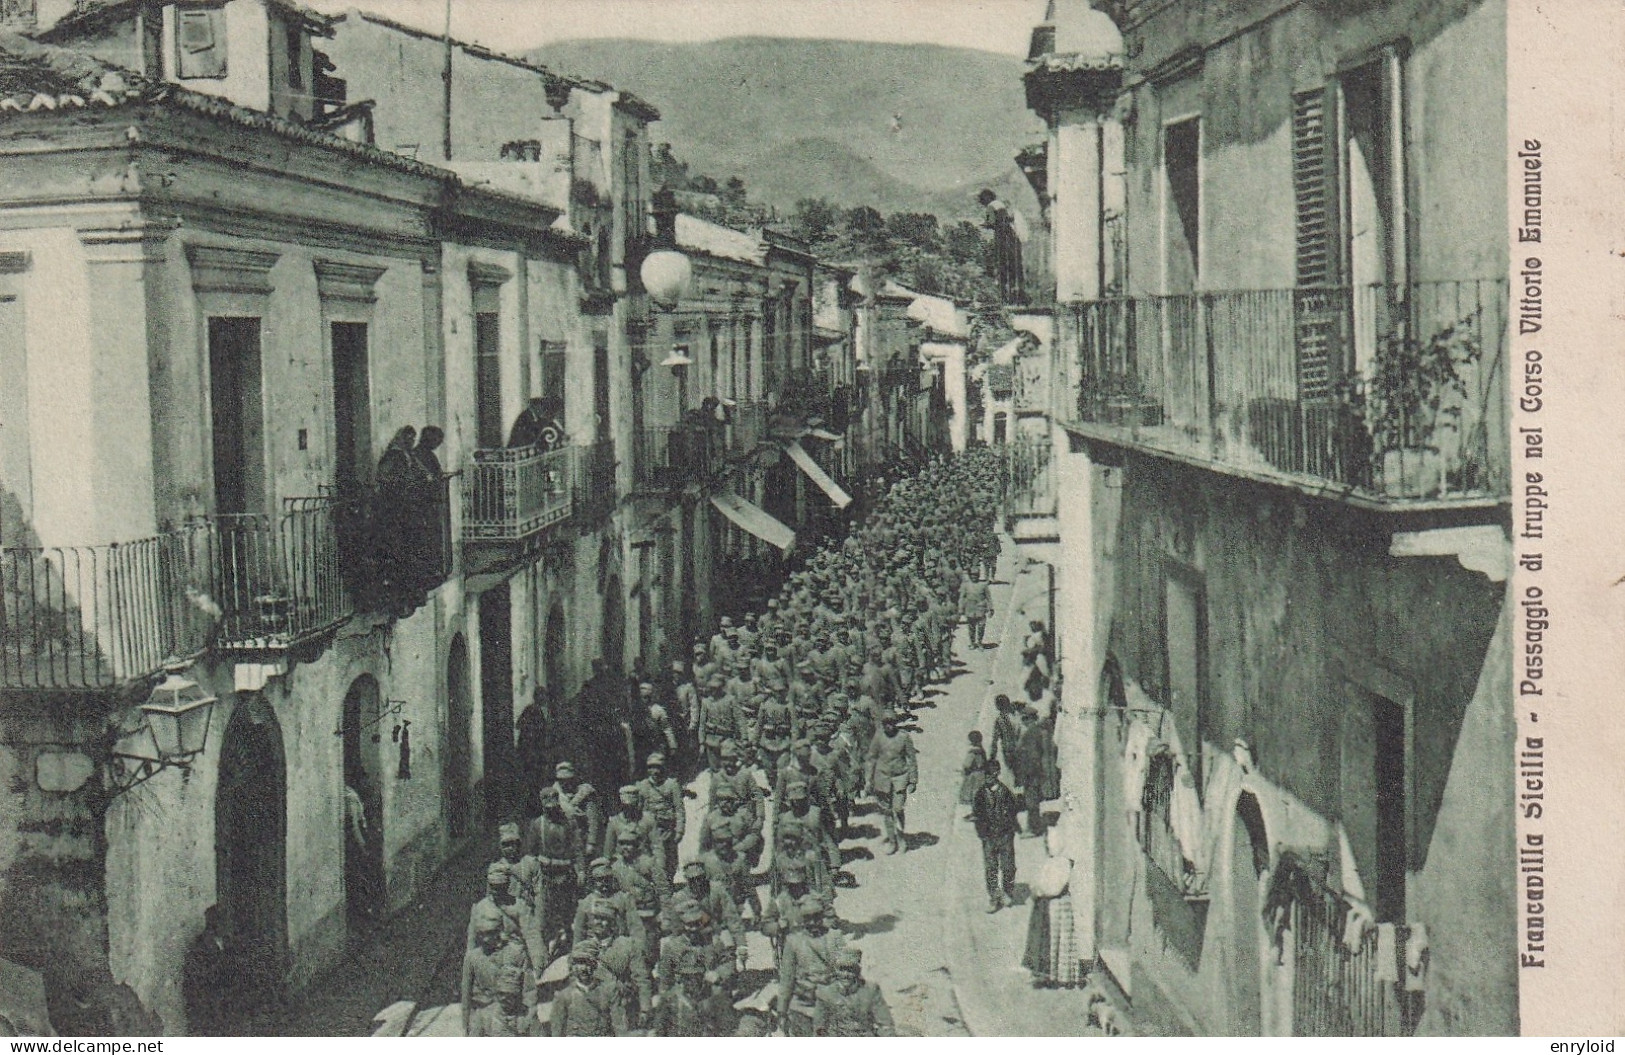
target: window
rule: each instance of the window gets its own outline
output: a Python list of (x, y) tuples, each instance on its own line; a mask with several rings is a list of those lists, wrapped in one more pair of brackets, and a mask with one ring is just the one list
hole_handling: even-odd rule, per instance
[(1167, 672), (1167, 704), (1173, 715), (1176, 728), (1198, 788), (1202, 785), (1204, 770), (1202, 757), (1204, 741), (1216, 739), (1208, 696), (1206, 652), (1207, 636), (1205, 593), (1200, 574), (1181, 565), (1168, 567), (1165, 594), (1164, 625)]
[(176, 64), (178, 77), (184, 79), (220, 79), (226, 77), (227, 61), (226, 11), (222, 8), (182, 8), (176, 10)]
[(539, 363), (539, 394), (545, 400), (556, 401), (561, 420), (565, 420), (566, 396), (566, 345), (562, 342), (544, 341), (540, 344)]
[(609, 342), (607, 333), (599, 332), (594, 334), (594, 377), (593, 386), (596, 427), (596, 442), (603, 444), (612, 441), (610, 410), (611, 406), (609, 352)]
[(368, 354), (368, 328), (367, 323), (337, 321), (330, 323), (330, 336), (334, 391), (335, 455), (335, 483), (340, 493), (357, 493), (372, 481), (373, 442), (371, 424)]
[(283, 24), (286, 42), (287, 82), (290, 88), (304, 88), (303, 61), (303, 29), (298, 19), (290, 19)]
[(1342, 255), (1347, 281), (1353, 291), (1354, 367), (1359, 370), (1373, 358), (1378, 335), (1390, 332), (1402, 318), (1407, 266), (1400, 61), (1396, 51), (1388, 47), (1378, 58), (1342, 72), (1337, 81), (1340, 167), (1340, 209), (1343, 233)]
[(1191, 118), (1166, 125), (1163, 130), (1164, 206), (1164, 293), (1174, 294), (1194, 292), (1198, 287), (1200, 274), (1200, 118)]
[(495, 301), (495, 288), (490, 288), (488, 298), (480, 296), (487, 289), (477, 289), (475, 295), (476, 416), (477, 448), (494, 449), (503, 447), (503, 434), (500, 340), (500, 317), (493, 304), (484, 304), (482, 300)]

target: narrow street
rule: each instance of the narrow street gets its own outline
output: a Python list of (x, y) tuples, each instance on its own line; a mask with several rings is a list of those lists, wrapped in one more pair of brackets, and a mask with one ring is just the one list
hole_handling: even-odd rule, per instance
[[(908, 808), (908, 850), (887, 856), (874, 806), (861, 801), (853, 813), (853, 837), (843, 844), (843, 859), (857, 886), (840, 888), (835, 904), (848, 939), (863, 950), (866, 976), (879, 985), (893, 1012), (899, 1036), (1073, 1036), (1087, 1033), (1085, 998), (1079, 990), (1037, 988), (1022, 963), (1031, 905), (1025, 881), (1044, 860), (1043, 839), (1017, 839), (1017, 905), (989, 915), (978, 842), (958, 797), (967, 731), (978, 727), (991, 743), (994, 694), (1013, 691), (1021, 677), (1020, 632), (1028, 619), (1047, 616), (1049, 577), (1043, 547), (1018, 546), (1006, 535), (993, 592), (995, 608), (984, 649), (971, 650), (963, 626), (957, 631), (953, 678), (929, 690), (917, 712), (920, 785)], [(454, 861), (421, 901), (351, 948), (346, 960), (286, 1014), (264, 1020), (256, 1031), (289, 1035), (357, 1035), (405, 1030), (408, 1035), (453, 1036), (460, 1034), (456, 1004), (459, 955), (469, 905), (479, 896), (486, 855), (472, 850)], [(706, 773), (694, 780), (683, 858), (691, 857), (709, 787)], [(769, 979), (773, 960), (766, 938), (751, 932), (750, 977)]]

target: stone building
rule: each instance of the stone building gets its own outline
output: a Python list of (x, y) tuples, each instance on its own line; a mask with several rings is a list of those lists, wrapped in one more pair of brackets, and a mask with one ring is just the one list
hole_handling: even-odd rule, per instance
[(1034, 33), (1026, 91), (1051, 132), (1042, 152), (1057, 283), (1053, 372), (1064, 565), (1058, 632), (1066, 692), (1058, 728), (1065, 778), (1063, 825), (1083, 955), (1122, 991), (1143, 1031), (1198, 1034), (1507, 1034), (1517, 1031), (1511, 706), (1506, 584), (1510, 556), (1506, 389), (1507, 259), (1504, 188), (1469, 174), (1499, 171), (1505, 132), (1505, 5), (1497, 0), (1355, 6), (1120, 2), (1103, 9), (1057, 0)]

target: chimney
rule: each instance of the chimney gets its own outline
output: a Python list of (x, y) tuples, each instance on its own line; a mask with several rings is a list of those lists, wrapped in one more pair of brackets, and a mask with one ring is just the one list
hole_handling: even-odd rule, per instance
[(0, 27), (8, 31), (26, 34), (37, 30), (39, 22), (37, 6), (37, 0), (0, 0)]

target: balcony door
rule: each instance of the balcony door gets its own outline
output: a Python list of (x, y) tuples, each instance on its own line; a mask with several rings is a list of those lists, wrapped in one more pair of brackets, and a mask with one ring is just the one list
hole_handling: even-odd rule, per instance
[(1403, 287), (1407, 279), (1406, 212), (1400, 60), (1396, 51), (1390, 47), (1375, 59), (1344, 71), (1338, 78), (1340, 169), (1340, 207), (1345, 233), (1342, 248), (1344, 266), (1353, 293), (1354, 367), (1362, 372), (1374, 355), (1378, 339), (1402, 321)]
[(261, 318), (242, 316), (217, 316), (208, 318), (207, 330), (212, 420), (213, 481), (217, 514), (246, 514), (264, 512), (266, 483), (265, 434), (261, 353)]
[(364, 490), (372, 483), (373, 441), (370, 401), (368, 327), (365, 322), (330, 322), (335, 438), (334, 463), (334, 481), (340, 494), (353, 494)]
[(1188, 294), (1198, 289), (1200, 276), (1201, 206), (1200, 166), (1201, 136), (1200, 117), (1189, 117), (1166, 124), (1163, 130), (1163, 292), (1167, 294)]

